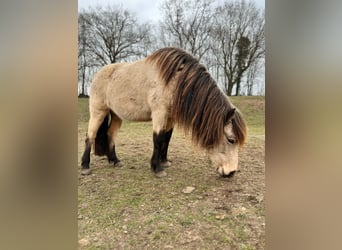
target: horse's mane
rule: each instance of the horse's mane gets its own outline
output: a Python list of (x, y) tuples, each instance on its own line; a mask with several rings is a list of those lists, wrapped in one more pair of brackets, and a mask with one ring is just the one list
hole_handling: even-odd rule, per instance
[[(177, 124), (181, 126), (184, 130), (192, 132), (192, 139), (195, 144), (207, 148), (212, 148), (220, 144), (224, 137), (224, 126), (231, 121), (233, 126), (234, 133), (239, 144), (243, 146), (246, 136), (246, 126), (240, 112), (230, 103), (228, 99), (218, 87), (215, 80), (211, 77), (205, 66), (199, 63), (198, 59), (179, 48), (168, 47), (156, 51), (147, 58), (147, 61), (156, 64), (160, 71), (160, 75), (166, 86), (177, 74), (178, 83), (177, 83), (173, 101), (172, 114)], [(231, 119), (232, 114), (234, 114), (233, 118)]]

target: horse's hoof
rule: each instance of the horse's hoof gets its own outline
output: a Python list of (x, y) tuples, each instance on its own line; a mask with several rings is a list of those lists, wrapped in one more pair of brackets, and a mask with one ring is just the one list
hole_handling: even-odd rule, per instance
[(116, 163), (115, 162), (114, 167), (122, 167), (125, 165), (120, 161)]
[(161, 171), (160, 171), (156, 173), (155, 174), (156, 177), (161, 178), (168, 176), (167, 175), (167, 173), (163, 170)]
[(81, 175), (87, 175), (91, 174), (91, 169), (82, 169), (81, 171)]
[(162, 167), (168, 168), (166, 167), (171, 167), (171, 162), (169, 161), (164, 161), (166, 162), (161, 162), (160, 165)]

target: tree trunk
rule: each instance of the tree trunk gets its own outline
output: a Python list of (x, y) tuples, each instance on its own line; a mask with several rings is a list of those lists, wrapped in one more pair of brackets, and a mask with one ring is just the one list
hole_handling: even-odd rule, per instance
[(228, 80), (228, 84), (227, 95), (230, 96), (232, 95), (233, 83), (232, 81)]
[(81, 95), (85, 95), (85, 66), (82, 71), (83, 71), (82, 74), (82, 90)]
[(235, 96), (238, 96), (240, 91), (241, 79), (239, 76), (236, 82), (236, 87)]

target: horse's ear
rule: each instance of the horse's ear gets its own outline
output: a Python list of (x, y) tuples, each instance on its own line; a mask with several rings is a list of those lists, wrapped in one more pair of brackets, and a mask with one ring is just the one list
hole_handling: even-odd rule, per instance
[(231, 121), (235, 114), (236, 110), (237, 109), (233, 108), (227, 112), (225, 119), (225, 124), (229, 123)]

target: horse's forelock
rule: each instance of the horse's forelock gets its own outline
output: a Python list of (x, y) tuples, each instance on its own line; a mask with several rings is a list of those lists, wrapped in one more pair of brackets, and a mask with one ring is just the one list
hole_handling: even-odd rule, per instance
[(243, 146), (244, 142), (245, 143), (247, 135), (247, 127), (245, 122), (243, 118), (241, 113), (237, 110), (236, 109), (234, 116), (233, 120), (232, 118), (233, 131), (240, 146)]

